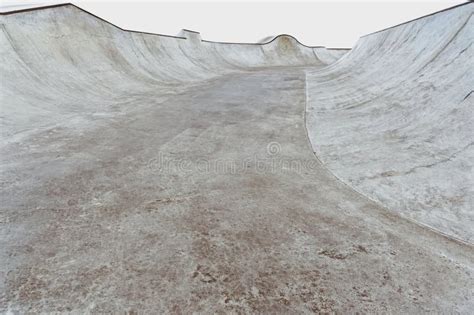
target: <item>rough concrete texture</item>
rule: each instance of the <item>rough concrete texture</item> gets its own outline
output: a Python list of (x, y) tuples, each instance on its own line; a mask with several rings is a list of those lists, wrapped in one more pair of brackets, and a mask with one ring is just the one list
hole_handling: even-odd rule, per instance
[[(289, 35), (279, 36), (260, 44), (227, 44), (202, 41), (198, 33), (183, 30), (180, 38), (124, 31), (70, 4), (1, 16), (0, 52), (2, 141), (1, 148), (0, 312), (37, 313), (333, 313), (466, 313), (474, 310), (474, 253), (471, 241), (472, 224), (472, 177), (468, 146), (473, 99), (464, 92), (472, 86), (472, 3), (362, 38), (353, 50), (338, 60), (344, 51), (305, 46)], [(381, 181), (376, 175), (386, 171), (395, 172)], [(435, 230), (461, 238), (465, 243)]]
[(312, 70), (307, 73), (308, 113), (308, 128), (314, 149), (321, 160), (337, 177), (359, 191), (390, 209), (439, 231), (473, 244), (474, 240), (474, 180), (473, 176), (474, 154), (474, 98), (472, 94), (474, 87), (474, 5), (467, 5), (362, 38), (350, 53), (338, 63), (323, 70)]

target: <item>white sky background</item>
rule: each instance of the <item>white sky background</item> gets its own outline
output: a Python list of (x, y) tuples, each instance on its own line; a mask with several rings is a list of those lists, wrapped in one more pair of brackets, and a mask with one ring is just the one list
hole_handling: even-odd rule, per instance
[(0, 0), (0, 10), (6, 11), (41, 5), (70, 2), (123, 28), (170, 35), (176, 35), (183, 28), (199, 31), (203, 39), (216, 41), (239, 42), (257, 42), (268, 36), (282, 34), (291, 34), (306, 45), (321, 45), (329, 47), (352, 47), (360, 36), (416, 18), (466, 1), (441, 0), (435, 1), (422, 0), (414, 1), (396, 1), (392, 0), (366, 1), (244, 1), (152, 1), (81, 0), (73, 1)]

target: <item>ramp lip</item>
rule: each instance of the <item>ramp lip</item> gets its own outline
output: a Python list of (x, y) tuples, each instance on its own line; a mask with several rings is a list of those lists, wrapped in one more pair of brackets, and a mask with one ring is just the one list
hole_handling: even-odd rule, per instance
[(256, 46), (266, 45), (271, 43), (281, 37), (289, 37), (297, 42), (299, 45), (310, 48), (325, 48), (325, 46), (318, 45), (316, 46), (309, 46), (302, 43), (296, 38), (294, 36), (287, 34), (280, 34), (275, 36), (268, 41), (264, 42), (249, 43), (243, 42), (227, 42), (219, 41), (203, 40), (203, 42), (213, 43), (218, 44), (230, 44), (251, 45), (258, 45)]
[(472, 1), (467, 1), (444, 9), (427, 14), (407, 21), (388, 27), (377, 31), (366, 34), (361, 36), (361, 38), (365, 37), (382, 32), (407, 24), (426, 18), (431, 16), (451, 10), (452, 10), (459, 7), (470, 4), (474, 4), (473, 3)]
[(306, 45), (300, 42), (297, 38), (292, 35), (284, 33), (272, 37), (271, 39), (265, 42), (247, 43), (249, 42), (227, 42), (219, 41), (203, 40), (201, 41), (210, 43), (219, 44), (228, 44), (249, 45), (255, 45), (260, 46), (269, 44), (281, 37), (289, 37), (296, 41), (298, 44), (304, 47), (311, 48), (324, 48), (332, 50), (351, 50), (352, 48), (339, 47), (335, 48), (318, 45), (314, 46)]
[[(140, 31), (125, 29), (80, 7), (72, 3), (68, 2), (69, 3), (63, 3), (51, 5), (34, 7), (15, 10), (10, 11), (0, 12), (0, 15), (9, 15), (49, 9), (66, 6), (71, 6), (76, 8), (92, 16), (117, 28), (123, 31), (128, 32), (151, 35), (161, 36), (174, 38), (181, 39), (187, 39), (186, 37), (176, 36), (157, 33)], [(282, 34), (275, 36), (270, 40), (266, 42), (260, 43), (252, 43), (226, 42), (206, 40), (200, 40), (203, 42), (219, 44), (228, 44), (251, 45), (257, 45), (259, 46), (268, 44), (276, 40), (280, 37), (286, 36), (291, 38), (295, 40), (299, 45), (309, 48), (323, 48), (332, 49), (349, 50), (352, 48), (331, 48), (323, 46), (309, 46), (302, 43), (297, 39), (293, 36), (288, 34)], [(190, 32), (199, 34), (201, 33), (196, 31), (187, 29), (182, 29)]]
[[(67, 3), (63, 3), (51, 5), (34, 7), (9, 11), (0, 12), (0, 15), (9, 15), (34, 11), (54, 8), (66, 6), (72, 6), (82, 11), (123, 31), (128, 32), (144, 34), (161, 36), (182, 39), (186, 39), (185, 37), (169, 35), (157, 33), (140, 31), (125, 29), (78, 6), (69, 2)], [(317, 45), (319, 46), (311, 46), (301, 43), (298, 39), (291, 35), (287, 34), (281, 34), (274, 37), (270, 40), (262, 43), (228, 42), (205, 40), (201, 40), (204, 42), (219, 44), (229, 44), (252, 45), (259, 45), (259, 46), (268, 44), (283, 36), (287, 36), (295, 40), (299, 44), (308, 48), (320, 48), (344, 50), (351, 50), (351, 48), (333, 48)], [(447, 8), (424, 15), (380, 30), (363, 35), (360, 38), (375, 34), (407, 24), (411, 23), (415, 21), (435, 15), (444, 12), (473, 3), (472, 1), (468, 1)], [(191, 32), (198, 33), (200, 32), (184, 29)]]
[(200, 34), (200, 32), (188, 29), (183, 28), (182, 31), (184, 31), (192, 33)]
[(16, 10), (4, 12), (0, 12), (0, 15), (8, 15), (25, 13), (29, 12), (55, 8), (60, 7), (67, 6), (71, 6), (102, 21), (108, 24), (117, 28), (122, 31), (127, 32), (143, 34), (159, 36), (168, 37), (187, 40), (185, 37), (162, 34), (140, 31), (125, 29), (111, 22), (92, 13), (72, 3), (62, 3), (53, 5), (43, 6), (28, 8)]
[(70, 5), (75, 6), (74, 4), (70, 3), (58, 3), (60, 4), (56, 4), (44, 6), (39, 6), (21, 9), (14, 10), (8, 11), (0, 11), (0, 15), (9, 15), (13, 14), (22, 13), (39, 10), (47, 9), (65, 6)]

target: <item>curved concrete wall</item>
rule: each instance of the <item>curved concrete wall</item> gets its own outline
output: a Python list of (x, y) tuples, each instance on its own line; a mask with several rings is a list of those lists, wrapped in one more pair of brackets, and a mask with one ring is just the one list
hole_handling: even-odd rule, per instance
[(323, 69), (307, 72), (307, 125), (314, 150), (321, 160), (335, 175), (361, 193), (379, 202), (390, 209), (444, 233), (472, 243), (474, 239), (473, 186), (474, 149), (473, 145), (474, 125), (473, 99), (474, 80), (473, 49), (474, 35), (473, 4), (468, 4), (361, 38), (352, 51), (337, 62)]
[[(173, 85), (190, 84), (213, 78), (227, 73), (260, 67), (281, 66), (324, 65), (312, 47), (302, 45), (293, 37), (286, 35), (278, 36), (263, 44), (241, 44), (201, 41), (198, 33), (186, 31), (179, 37), (125, 31), (72, 5), (64, 5), (55, 7), (0, 16), (0, 70), (3, 75), (1, 97), (5, 100), (2, 109), (8, 135), (13, 137), (33, 123), (47, 125), (53, 117), (48, 112), (67, 115), (78, 106), (88, 106), (92, 109), (116, 96), (118, 91), (142, 91), (163, 89), (163, 98), (166, 94), (167, 86)], [(326, 58), (325, 62), (333, 62), (333, 58)]]

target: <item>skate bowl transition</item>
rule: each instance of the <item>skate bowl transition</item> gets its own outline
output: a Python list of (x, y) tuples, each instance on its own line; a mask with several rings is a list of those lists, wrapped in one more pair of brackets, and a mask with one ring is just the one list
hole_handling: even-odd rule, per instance
[(466, 3), (361, 37), (352, 50), (305, 46), (291, 35), (278, 35), (254, 44), (204, 41), (198, 32), (184, 30), (176, 37), (122, 29), (74, 5), (66, 4), (0, 13), (1, 196), (0, 211), (0, 313), (179, 313), (470, 313), (474, 308), (474, 181), (473, 174), (474, 96), (474, 4)]

